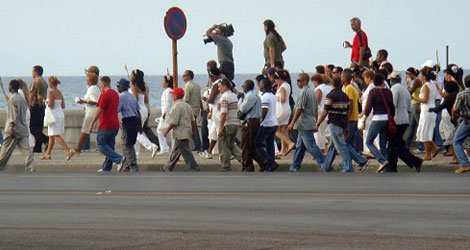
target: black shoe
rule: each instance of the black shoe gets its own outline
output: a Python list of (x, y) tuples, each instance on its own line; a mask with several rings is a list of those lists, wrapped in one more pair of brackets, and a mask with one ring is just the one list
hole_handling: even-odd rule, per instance
[(420, 162), (414, 167), (416, 168), (416, 172), (420, 173), (421, 169), (422, 166), (424, 161), (420, 159)]

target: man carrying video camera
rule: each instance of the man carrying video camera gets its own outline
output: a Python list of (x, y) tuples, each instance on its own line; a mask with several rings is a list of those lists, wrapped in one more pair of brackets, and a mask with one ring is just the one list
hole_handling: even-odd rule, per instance
[(231, 41), (228, 37), (228, 29), (227, 25), (215, 25), (206, 31), (206, 35), (213, 40), (217, 47), (218, 60), (220, 65), (220, 70), (228, 79), (233, 80), (234, 78), (234, 68), (233, 49), (233, 45)]

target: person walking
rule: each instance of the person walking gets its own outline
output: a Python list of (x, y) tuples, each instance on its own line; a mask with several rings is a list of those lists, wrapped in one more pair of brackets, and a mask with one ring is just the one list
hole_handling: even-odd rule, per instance
[(353, 172), (352, 161), (350, 155), (350, 151), (348, 148), (345, 138), (345, 134), (348, 135), (349, 118), (351, 114), (350, 109), (350, 98), (341, 90), (342, 86), (342, 82), (341, 78), (336, 76), (332, 78), (333, 84), (333, 89), (326, 97), (324, 109), (314, 128), (318, 130), (327, 115), (329, 116), (328, 121), (330, 132), (330, 143), (327, 155), (324, 162), (321, 166), (324, 171), (328, 172), (332, 170), (332, 164), (336, 156), (336, 152), (339, 152), (342, 160), (342, 172)]
[(398, 158), (402, 160), (408, 167), (415, 168), (417, 172), (421, 171), (423, 160), (413, 155), (408, 149), (403, 139), (404, 135), (409, 123), (409, 114), (411, 102), (411, 96), (405, 85), (401, 84), (401, 75), (397, 72), (393, 72), (391, 75), (391, 81), (392, 87), (391, 89), (393, 97), (393, 102), (396, 112), (394, 118), (396, 125), (396, 135), (389, 139), (388, 152), (388, 158), (389, 164), (385, 172), (397, 172), (397, 166)]
[(33, 153), (29, 144), (28, 137), (28, 129), (26, 116), (28, 105), (25, 99), (18, 94), (18, 91), (20, 87), (20, 82), (17, 80), (11, 80), (9, 84), (9, 90), (12, 95), (8, 100), (6, 123), (4, 133), (4, 140), (0, 152), (0, 171), (4, 170), (16, 146), (20, 147), (24, 153), (25, 151), (27, 155), (25, 162), (26, 164), (25, 171), (34, 171), (33, 164), (34, 159), (33, 157)]
[(172, 144), (173, 139), (168, 140), (168, 138), (163, 135), (166, 129), (169, 125), (168, 121), (169, 119), (169, 114), (172, 108), (173, 104), (173, 99), (170, 93), (173, 91), (173, 77), (168, 75), (163, 77), (162, 83), (162, 87), (164, 90), (161, 96), (161, 116), (158, 123), (157, 132), (158, 137), (160, 146), (160, 150), (156, 155), (162, 155), (170, 152), (170, 147), (168, 141)]
[(163, 135), (166, 136), (172, 130), (174, 140), (175, 140), (169, 160), (161, 169), (165, 171), (173, 171), (174, 168), (179, 160), (180, 156), (183, 156), (186, 165), (189, 167), (190, 171), (200, 171), (199, 166), (195, 160), (190, 148), (190, 140), (195, 138), (196, 131), (195, 120), (191, 106), (183, 100), (185, 94), (183, 89), (179, 88), (175, 88), (170, 94), (172, 95), (174, 103), (170, 113), (169, 126)]
[(33, 149), (33, 153), (42, 153), (42, 145), (45, 144), (47, 150), (47, 143), (49, 142), (49, 138), (43, 133), (44, 124), (45, 108), (45, 102), (47, 95), (47, 89), (48, 87), (46, 81), (42, 78), (43, 72), (43, 68), (39, 65), (34, 66), (32, 71), (33, 81), (31, 85), (30, 92), (31, 112), (31, 117), (30, 130), (35, 139), (35, 145)]
[[(140, 107), (141, 127), (144, 124), (148, 117), (148, 112), (147, 108), (145, 104), (145, 100), (148, 100), (148, 96), (146, 94), (146, 90), (144, 80), (144, 73), (138, 69), (134, 69), (131, 73), (130, 77), (130, 81), (132, 85), (131, 90), (132, 94), (136, 97)], [(136, 150), (137, 157), (140, 152), (140, 145), (144, 146), (148, 150), (151, 152), (152, 159), (154, 158), (158, 152), (158, 146), (150, 141), (144, 134), (140, 129), (137, 137)]]
[(292, 111), (289, 102), (289, 98), (291, 95), (291, 85), (287, 82), (288, 76), (288, 72), (284, 70), (278, 70), (274, 75), (275, 84), (279, 87), (276, 93), (276, 118), (278, 122), (278, 128), (276, 132), (276, 136), (280, 139), (281, 143), (281, 147), (280, 154), (276, 155), (276, 159), (279, 159), (283, 156), (287, 155), (295, 148), (295, 144), (289, 139), (288, 134), (287, 128)]
[(265, 65), (263, 69), (263, 73), (267, 68), (273, 68), (278, 67), (276, 68), (284, 69), (284, 64), (285, 66), (284, 60), (282, 54), (287, 48), (287, 47), (281, 35), (277, 32), (275, 24), (272, 20), (269, 19), (264, 21), (264, 30), (266, 35), (263, 46), (264, 46), (264, 51)]
[(275, 161), (274, 138), (277, 129), (278, 123), (276, 117), (276, 98), (272, 91), (272, 85), (270, 79), (263, 79), (260, 84), (261, 97), (262, 118), (261, 122), (260, 127), (255, 138), (255, 145), (256, 149), (261, 156), (266, 159), (266, 166), (265, 171), (273, 171), (279, 166)]
[[(379, 163), (380, 164), (377, 170), (377, 173), (381, 173), (388, 165), (387, 154), (387, 147), (386, 149), (388, 134), (388, 116), (394, 116), (395, 112), (395, 107), (393, 104), (393, 98), (392, 93), (385, 85), (385, 78), (383, 74), (377, 73), (374, 77), (374, 83), (375, 87), (369, 93), (367, 101), (367, 106), (365, 107), (364, 120), (362, 126), (365, 127), (365, 122), (373, 109), (373, 115), (366, 141), (366, 145)], [(374, 144), (374, 140), (379, 136), (380, 152)]]
[[(85, 115), (82, 124), (81, 133), (77, 147), (74, 150), (74, 152), (80, 154), (83, 146), (89, 137), (90, 135), (88, 131), (89, 126), (93, 118), (93, 116), (96, 111), (96, 105), (99, 99), (101, 92), (98, 86), (99, 70), (98, 66), (91, 66), (85, 71), (87, 79), (87, 90), (86, 95), (78, 100), (78, 104), (85, 104)], [(97, 127), (96, 125), (93, 132), (96, 132)]]
[(436, 86), (433, 82), (436, 76), (433, 71), (429, 68), (424, 68), (421, 72), (421, 81), (424, 82), (423, 86), (420, 93), (419, 97), (412, 96), (413, 100), (421, 103), (420, 109), (421, 109), (417, 132), (417, 141), (424, 143), (425, 149), (425, 155), (422, 160), (428, 161), (435, 157), (440, 153), (440, 149), (433, 140), (434, 135), (434, 131), (436, 124), (436, 113), (430, 111), (430, 109), (436, 107), (435, 103), (436, 95), (438, 94)]
[[(199, 85), (193, 81), (194, 77), (194, 73), (190, 70), (185, 70), (183, 73), (183, 80), (185, 83), (184, 90), (185, 92), (184, 101), (188, 103), (192, 107), (196, 122), (200, 114), (201, 116), (203, 110), (201, 94)], [(198, 128), (196, 123), (196, 137), (194, 141), (194, 151), (202, 152), (202, 147), (199, 133)]]
[(50, 87), (51, 89), (48, 94), (47, 103), (47, 112), (51, 112), (51, 115), (55, 118), (53, 123), (48, 122), (48, 132), (49, 140), (47, 152), (41, 157), (41, 160), (51, 160), (51, 153), (56, 140), (65, 151), (66, 153), (66, 161), (70, 160), (74, 154), (74, 151), (70, 149), (66, 143), (61, 136), (65, 131), (65, 114), (64, 116), (65, 103), (64, 98), (61, 92), (58, 88), (58, 86), (61, 82), (54, 75), (48, 78), (49, 89)]
[[(367, 107), (367, 101), (369, 93), (375, 86), (373, 82), (375, 76), (375, 72), (371, 70), (365, 70), (362, 75), (366, 86), (367, 86), (360, 99), (360, 103), (362, 104), (362, 111), (359, 115), (358, 128), (362, 130), (363, 136), (362, 134), (363, 140), (363, 154), (366, 158), (371, 159), (375, 158), (371, 152), (370, 152), (366, 144), (367, 135), (372, 121), (372, 116), (367, 117), (367, 121), (364, 116), (365, 110), (366, 105)], [(379, 145), (378, 138), (373, 142), (377, 145)]]
[(453, 139), (453, 145), (455, 154), (460, 163), (460, 168), (455, 171), (456, 174), (464, 173), (470, 171), (470, 163), (465, 153), (463, 144), (466, 139), (470, 136), (470, 120), (469, 122), (470, 114), (470, 75), (466, 75), (464, 82), (465, 90), (461, 91), (457, 96), (454, 106), (452, 110), (452, 120), (457, 121), (458, 119), (459, 124)]
[[(315, 88), (315, 94), (317, 98), (318, 108), (318, 113), (321, 114), (323, 113), (325, 100), (327, 95), (332, 89), (331, 85), (325, 83), (321, 74), (315, 74), (311, 76), (311, 80)], [(317, 132), (315, 132), (314, 136), (318, 146), (325, 154), (328, 143), (328, 140), (326, 136), (327, 132), (328, 122), (326, 117), (325, 119), (320, 125)]]
[(297, 78), (297, 85), (301, 90), (295, 106), (295, 111), (291, 122), (288, 127), (289, 132), (297, 128), (298, 132), (298, 136), (292, 165), (290, 167), (290, 172), (299, 172), (306, 151), (308, 151), (314, 158), (320, 166), (325, 162), (325, 157), (317, 145), (314, 137), (315, 125), (317, 121), (318, 111), (318, 104), (314, 89), (309, 83), (309, 76), (305, 73), (300, 73)]
[(107, 172), (111, 171), (114, 162), (116, 164), (118, 169), (122, 169), (123, 157), (119, 154), (115, 152), (115, 138), (118, 134), (119, 126), (118, 116), (119, 96), (117, 92), (111, 88), (111, 79), (107, 76), (103, 76), (100, 80), (101, 95), (97, 105), (97, 109), (88, 130), (91, 132), (96, 122), (99, 121), (97, 136), (97, 148), (105, 156), (105, 160), (102, 165), (101, 169), (97, 170), (97, 172)]
[(254, 89), (255, 83), (251, 80), (246, 80), (242, 85), (244, 93), (243, 97), (239, 99), (238, 106), (238, 110), (241, 114), (239, 117), (242, 122), (242, 138), (241, 142), (242, 152), (242, 171), (251, 172), (255, 170), (253, 163), (254, 159), (258, 164), (261, 172), (265, 170), (265, 159), (260, 155), (256, 149), (254, 141), (260, 127), (261, 113), (261, 99), (257, 95)]
[[(407, 148), (409, 148), (415, 137), (419, 119), (420, 113), (420, 103), (412, 98), (412, 107), (409, 126), (409, 133), (405, 139)], [(409, 67), (406, 72), (406, 79), (408, 83), (410, 95), (412, 96), (419, 97), (420, 92), (423, 85), (419, 77), (420, 71), (412, 67)], [(424, 152), (424, 146), (421, 142), (416, 142), (418, 148), (417, 148), (415, 153), (420, 153)]]
[(220, 116), (219, 135), (219, 148), (222, 171), (230, 171), (232, 170), (230, 162), (232, 156), (242, 164), (242, 153), (240, 148), (235, 142), (239, 127), (239, 119), (237, 118), (238, 104), (237, 95), (232, 92), (232, 83), (227, 79), (223, 79), (219, 85), (219, 91), (222, 95), (218, 105)]
[(221, 97), (221, 94), (218, 89), (218, 85), (224, 77), (218, 68), (211, 68), (209, 72), (210, 80), (213, 82), (208, 99), (207, 100), (209, 108), (208, 120), (210, 120), (209, 125), (209, 136), (210, 142), (208, 150), (208, 154), (206, 156), (207, 159), (212, 159), (213, 150), (216, 149), (217, 151), (219, 150), (215, 147), (218, 139), (218, 132), (220, 121), (220, 116), (217, 107)]
[(128, 80), (121, 78), (117, 83), (117, 88), (119, 93), (119, 100), (118, 111), (121, 115), (121, 119), (122, 135), (121, 135), (123, 150), (123, 163), (120, 168), (117, 169), (117, 171), (122, 171), (120, 170), (137, 172), (139, 169), (137, 165), (137, 159), (135, 149), (135, 145), (137, 137), (138, 132), (141, 127), (141, 122), (140, 115), (139, 111), (140, 107), (134, 95), (129, 92), (130, 84)]

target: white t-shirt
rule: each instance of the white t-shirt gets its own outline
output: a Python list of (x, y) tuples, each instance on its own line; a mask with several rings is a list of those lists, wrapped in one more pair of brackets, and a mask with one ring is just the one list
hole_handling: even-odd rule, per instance
[[(98, 86), (96, 85), (92, 85), (88, 87), (87, 92), (83, 99), (86, 101), (91, 101), (97, 103), (99, 100), (101, 93), (101, 92)], [(97, 108), (97, 106), (95, 105), (85, 104), (85, 109), (86, 115), (93, 115), (95, 112)]]
[(268, 111), (265, 118), (261, 124), (261, 126), (268, 127), (278, 126), (278, 122), (276, 118), (276, 99), (275, 95), (271, 92), (266, 92), (261, 95), (262, 109), (268, 108)]

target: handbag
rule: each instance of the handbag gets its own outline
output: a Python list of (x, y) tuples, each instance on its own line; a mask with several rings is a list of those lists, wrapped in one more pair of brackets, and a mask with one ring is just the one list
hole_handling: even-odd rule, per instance
[(387, 102), (382, 91), (380, 89), (379, 91), (381, 95), (387, 112), (388, 118), (388, 122), (387, 126), (388, 136), (390, 138), (392, 138), (396, 136), (397, 129), (396, 128), (396, 124), (393, 116), (391, 116), (389, 107)]
[(53, 114), (51, 109), (48, 107), (46, 107), (45, 112), (44, 122), (46, 126), (50, 126), (54, 124), (56, 121), (56, 120)]

